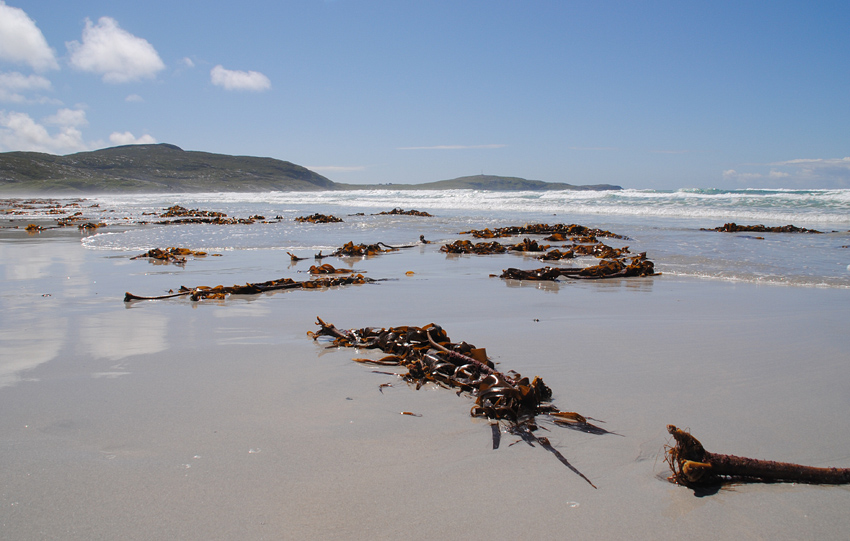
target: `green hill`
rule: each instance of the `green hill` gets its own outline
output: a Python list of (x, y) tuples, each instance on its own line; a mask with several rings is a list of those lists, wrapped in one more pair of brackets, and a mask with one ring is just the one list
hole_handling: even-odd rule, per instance
[(359, 185), (338, 184), (338, 186), (348, 189), (407, 189), (430, 190), (465, 189), (500, 191), (546, 191), (569, 190), (622, 190), (620, 186), (606, 184), (594, 185), (575, 185), (564, 183), (556, 183), (537, 180), (531, 180), (515, 177), (506, 177), (490, 175), (476, 175), (420, 184)]
[(362, 185), (336, 183), (299, 165), (271, 158), (226, 155), (184, 150), (171, 144), (121, 146), (61, 156), (34, 152), (14, 152), (0, 153), (0, 193), (12, 195), (31, 195), (44, 194), (71, 195), (124, 192), (138, 193), (300, 191), (376, 189), (410, 189), (427, 190), (470, 189), (500, 191), (586, 190), (620, 190), (619, 186), (605, 185), (583, 186), (487, 175), (471, 176), (422, 184)]
[(176, 146), (167, 144), (121, 146), (61, 156), (31, 152), (10, 152), (0, 154), (0, 192), (35, 193), (46, 192), (62, 194), (125, 192), (152, 193), (174, 192), (255, 191), (298, 191), (335, 189), (334, 182), (305, 168), (289, 162), (268, 158), (226, 155), (184, 150)]

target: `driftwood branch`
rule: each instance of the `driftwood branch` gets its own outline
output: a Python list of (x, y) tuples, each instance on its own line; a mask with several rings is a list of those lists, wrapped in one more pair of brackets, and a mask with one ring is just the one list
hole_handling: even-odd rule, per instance
[(672, 471), (671, 481), (690, 487), (701, 487), (718, 484), (725, 480), (731, 480), (755, 482), (776, 482), (780, 481), (816, 484), (850, 484), (850, 468), (829, 468), (808, 466), (713, 453), (706, 451), (701, 443), (689, 433), (669, 424), (667, 430), (673, 436), (676, 445), (667, 449), (667, 461)]

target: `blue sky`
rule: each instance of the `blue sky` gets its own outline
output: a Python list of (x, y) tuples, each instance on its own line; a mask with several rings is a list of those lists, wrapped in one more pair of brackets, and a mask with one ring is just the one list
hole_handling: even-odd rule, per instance
[(124, 144), (154, 142), (175, 144), (187, 150), (278, 158), (306, 166), (336, 181), (352, 183), (421, 183), (483, 173), (574, 184), (612, 183), (628, 188), (850, 188), (850, 3), (764, 1), (466, 1), (362, 0), (190, 1), (0, 0), (0, 151), (27, 150), (64, 154)]

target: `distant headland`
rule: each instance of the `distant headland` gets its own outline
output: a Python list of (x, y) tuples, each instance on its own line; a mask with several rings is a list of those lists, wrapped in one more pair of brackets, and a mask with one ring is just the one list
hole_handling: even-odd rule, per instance
[(43, 194), (74, 195), (123, 192), (134, 193), (234, 192), (354, 190), (367, 189), (426, 190), (467, 189), (499, 191), (620, 190), (620, 186), (604, 184), (596, 185), (575, 185), (488, 175), (469, 176), (421, 184), (394, 184), (366, 185), (337, 183), (304, 167), (285, 161), (269, 158), (227, 155), (185, 150), (170, 143), (120, 146), (62, 156), (33, 152), (0, 152), (0, 193), (8, 195), (23, 194)]

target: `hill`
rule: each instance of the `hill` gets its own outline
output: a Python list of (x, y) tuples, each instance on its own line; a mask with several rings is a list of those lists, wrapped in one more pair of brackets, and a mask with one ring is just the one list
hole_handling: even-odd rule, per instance
[(619, 186), (607, 185), (579, 186), (518, 178), (487, 175), (470, 176), (422, 184), (358, 185), (336, 183), (299, 165), (277, 159), (245, 156), (234, 156), (186, 150), (171, 144), (150, 144), (121, 146), (61, 156), (34, 152), (14, 152), (0, 153), (0, 193), (33, 195), (45, 193), (63, 195), (127, 192), (134, 193), (301, 191), (376, 189), (421, 190), (471, 189), (499, 191), (591, 190), (620, 190)]
[(475, 175), (452, 179), (420, 184), (358, 185), (338, 184), (338, 186), (348, 189), (400, 189), (433, 190), (468, 189), (498, 191), (546, 191), (569, 190), (591, 190), (595, 191), (608, 190), (622, 190), (620, 186), (607, 184), (593, 185), (575, 185), (564, 183), (556, 183), (537, 180), (529, 180), (517, 177), (508, 177), (489, 175)]
[(0, 192), (33, 193), (47, 192), (61, 194), (131, 192), (146, 193), (240, 191), (246, 192), (275, 190), (282, 191), (332, 190), (336, 187), (332, 181), (299, 165), (270, 158), (226, 155), (184, 150), (176, 146), (167, 144), (121, 146), (61, 156), (31, 152), (10, 152), (0, 154)]

